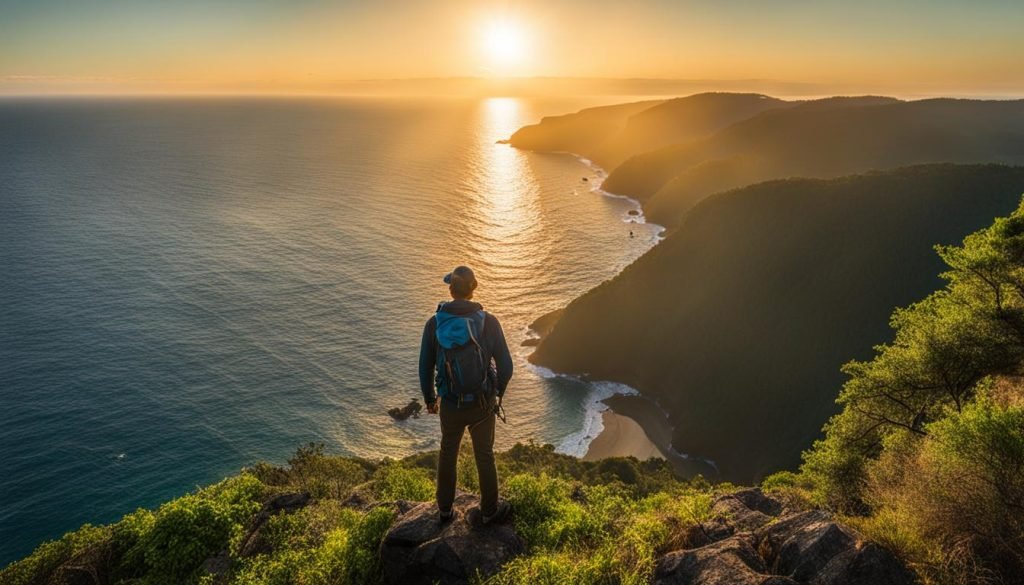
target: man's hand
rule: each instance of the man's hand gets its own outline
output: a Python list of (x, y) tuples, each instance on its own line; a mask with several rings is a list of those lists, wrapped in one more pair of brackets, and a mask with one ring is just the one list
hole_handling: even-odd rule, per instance
[(436, 399), (432, 402), (426, 403), (426, 408), (428, 413), (433, 414), (438, 414), (439, 409), (438, 400)]

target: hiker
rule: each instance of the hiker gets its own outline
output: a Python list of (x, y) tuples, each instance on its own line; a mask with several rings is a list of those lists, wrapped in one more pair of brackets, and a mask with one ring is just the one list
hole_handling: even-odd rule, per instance
[(496, 420), (502, 398), (513, 372), (513, 363), (499, 320), (471, 300), (477, 284), (473, 271), (465, 266), (459, 266), (443, 277), (453, 301), (439, 303), (436, 314), (425, 323), (422, 338), (419, 363), (420, 385), (428, 413), (439, 414), (442, 434), (438, 464), (436, 497), (441, 522), (447, 522), (455, 516), (452, 507), (455, 495), (457, 458), (464, 433), (467, 427), (472, 440), (481, 493), (480, 508), (482, 524), (501, 521), (509, 513), (510, 503), (498, 499), (498, 482), (493, 449)]

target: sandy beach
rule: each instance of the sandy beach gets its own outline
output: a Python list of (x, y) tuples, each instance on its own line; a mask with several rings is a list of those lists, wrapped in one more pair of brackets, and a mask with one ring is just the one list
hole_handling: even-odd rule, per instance
[(643, 460), (653, 456), (667, 460), (678, 476), (688, 478), (700, 475), (709, 478), (717, 477), (717, 470), (700, 459), (690, 458), (671, 450), (672, 427), (664, 411), (653, 401), (646, 397), (638, 395), (616, 395), (602, 401), (610, 407), (603, 414), (604, 429), (592, 442), (584, 460), (591, 460), (607, 457), (633, 455)]
[(633, 456), (640, 460), (645, 460), (652, 457), (663, 458), (660, 449), (650, 440), (642, 427), (635, 420), (608, 410), (602, 413), (604, 429), (591, 443), (587, 452), (583, 458), (585, 460), (595, 460), (608, 457)]

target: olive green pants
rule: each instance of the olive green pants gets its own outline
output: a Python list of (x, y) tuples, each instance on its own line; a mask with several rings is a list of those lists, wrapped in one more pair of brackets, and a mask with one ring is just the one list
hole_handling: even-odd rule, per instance
[(442, 404), (440, 410), (440, 420), (442, 433), (437, 476), (437, 488), (436, 495), (438, 507), (442, 511), (451, 510), (455, 496), (458, 455), (464, 432), (468, 427), (471, 438), (477, 470), (481, 495), (481, 512), (485, 515), (491, 515), (496, 511), (498, 499), (498, 483), (493, 446), (495, 434), (495, 416), (493, 412), (493, 402), (488, 401), (483, 409), (477, 403), (461, 409)]

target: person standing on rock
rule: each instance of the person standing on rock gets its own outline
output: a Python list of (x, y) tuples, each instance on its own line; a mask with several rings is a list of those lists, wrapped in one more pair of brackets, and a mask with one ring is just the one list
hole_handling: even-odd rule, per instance
[(481, 519), (484, 524), (501, 521), (508, 513), (511, 505), (498, 497), (498, 481), (493, 448), (497, 415), (502, 397), (513, 374), (513, 363), (500, 323), (496, 317), (484, 311), (481, 305), (471, 300), (478, 284), (473, 271), (467, 266), (459, 266), (443, 277), (453, 301), (440, 303), (435, 314), (425, 324), (422, 337), (419, 364), (420, 385), (428, 413), (439, 414), (442, 434), (437, 474), (436, 497), (442, 523), (454, 518), (453, 504), (455, 496), (457, 459), (464, 432), (468, 428), (472, 441), (481, 492), (480, 507)]

